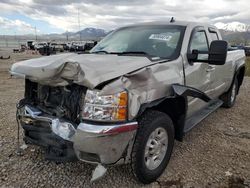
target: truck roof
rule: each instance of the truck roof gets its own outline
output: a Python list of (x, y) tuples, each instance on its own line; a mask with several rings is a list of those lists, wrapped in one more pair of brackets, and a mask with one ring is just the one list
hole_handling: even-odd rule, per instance
[(186, 21), (176, 21), (172, 22), (168, 21), (154, 21), (150, 22), (143, 22), (129, 25), (125, 26), (125, 27), (145, 25), (169, 25), (186, 26), (192, 27), (199, 26), (203, 26), (215, 28), (218, 29), (215, 26), (207, 23), (194, 22)]

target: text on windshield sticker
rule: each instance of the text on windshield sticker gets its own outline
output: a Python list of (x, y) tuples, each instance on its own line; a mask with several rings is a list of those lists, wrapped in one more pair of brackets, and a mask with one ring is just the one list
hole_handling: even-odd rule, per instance
[(149, 38), (150, 39), (157, 40), (170, 41), (170, 40), (172, 37), (172, 36), (160, 34), (151, 34)]

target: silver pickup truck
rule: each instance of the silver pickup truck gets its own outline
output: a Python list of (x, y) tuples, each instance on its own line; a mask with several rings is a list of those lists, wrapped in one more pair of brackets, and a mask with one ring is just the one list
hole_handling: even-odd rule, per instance
[(154, 181), (162, 174), (170, 159), (175, 140), (182, 141), (185, 134), (211, 113), (222, 106), (228, 108), (233, 106), (244, 78), (245, 66), (245, 54), (242, 50), (229, 51), (227, 42), (223, 41), (219, 32), (214, 26), (198, 23), (172, 21), (170, 22), (155, 22), (138, 24), (120, 28), (114, 31), (107, 36), (91, 50), (89, 54), (80, 54), (68, 53), (24, 61), (13, 64), (10, 71), (12, 75), (25, 78), (25, 97), (17, 104), (17, 119), (24, 131), (24, 141), (29, 144), (39, 145), (46, 149), (45, 159), (62, 162), (66, 161), (79, 160), (89, 163), (97, 164), (94, 178), (105, 171), (109, 165), (122, 164), (130, 164), (135, 177), (141, 182), (146, 184)]

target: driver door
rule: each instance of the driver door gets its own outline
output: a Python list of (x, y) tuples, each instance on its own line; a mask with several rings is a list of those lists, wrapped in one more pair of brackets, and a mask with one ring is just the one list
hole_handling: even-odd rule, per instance
[[(186, 84), (187, 86), (195, 88), (205, 93), (206, 95), (211, 96), (212, 92), (211, 85), (212, 80), (211, 79), (211, 73), (214, 69), (213, 65), (209, 65), (208, 63), (198, 62), (191, 62), (193, 63), (187, 61), (186, 65), (185, 63), (185, 68)], [(189, 43), (188, 48), (188, 53), (191, 53), (193, 49), (194, 50), (205, 51), (209, 51), (209, 44), (208, 40), (207, 33), (204, 27), (196, 27), (192, 32)], [(202, 100), (198, 98), (190, 97), (188, 97), (188, 107), (187, 118), (188, 118), (201, 109), (207, 105), (207, 103)], [(205, 54), (199, 54), (198, 60), (199, 59), (207, 59), (209, 55)]]

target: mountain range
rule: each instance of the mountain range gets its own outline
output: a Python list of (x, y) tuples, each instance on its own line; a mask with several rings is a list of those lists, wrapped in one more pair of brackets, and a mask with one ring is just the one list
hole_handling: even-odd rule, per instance
[[(250, 43), (250, 25), (245, 24), (240, 22), (235, 22), (225, 23), (219, 22), (214, 24), (221, 32), (223, 38), (233, 44), (245, 44), (245, 46), (248, 42), (249, 41)], [(77, 38), (79, 37), (82, 39), (100, 39), (107, 35), (109, 32), (102, 29), (96, 28), (86, 28), (82, 30), (74, 33), (65, 33), (62, 35), (69, 35), (67, 36), (73, 38)]]
[[(37, 37), (38, 41), (56, 40), (63, 41), (85, 40), (99, 40), (106, 36), (111, 31), (107, 31), (103, 29), (99, 28), (88, 27), (80, 31), (74, 32), (67, 32), (59, 34), (57, 34), (59, 33), (38, 35)], [(237, 22), (225, 23), (219, 22), (214, 24), (221, 32), (223, 39), (228, 41), (232, 44), (239, 44), (250, 45), (250, 25), (245, 24), (243, 23)], [(14, 40), (18, 39), (20, 41), (32, 40), (36, 39), (34, 35), (26, 35), (14, 36), (10, 35), (8, 36), (4, 36), (5, 40)]]
[[(237, 22), (225, 23), (219, 22), (215, 24), (214, 24), (220, 31), (224, 40), (227, 40), (229, 43), (234, 44), (241, 45), (239, 44), (245, 45), (249, 45), (250, 39), (250, 25), (245, 24), (243, 23)], [(68, 37), (78, 38), (79, 37), (82, 39), (93, 39), (93, 40), (97, 39), (97, 40), (102, 38), (108, 34), (109, 32), (102, 29), (96, 28), (86, 28), (82, 30), (74, 33), (68, 33)], [(81, 37), (80, 35), (81, 33)]]
[(106, 36), (108, 32), (103, 29), (95, 28), (89, 27), (91, 28), (86, 28), (80, 31), (74, 32), (67, 32), (62, 34), (64, 35), (68, 35), (70, 37), (78, 36), (82, 38), (90, 38), (94, 37), (99, 38)]
[(218, 22), (214, 24), (217, 28), (225, 31), (240, 32), (246, 32), (250, 31), (250, 25), (245, 24), (240, 22), (234, 22), (228, 23)]
[(215, 24), (214, 24), (220, 31), (223, 39), (229, 42), (230, 44), (235, 45), (250, 45), (250, 25), (248, 25), (243, 23), (237, 22), (225, 23), (219, 22)]
[[(217, 28), (226, 32), (250, 32), (250, 25), (245, 24), (240, 22), (232, 22), (228, 23), (218, 22), (214, 24)], [(80, 35), (81, 33), (81, 37), (85, 38), (92, 37), (102, 37), (106, 36), (109, 32), (110, 31), (105, 31), (104, 29), (96, 28), (86, 28), (82, 30), (77, 32), (64, 33), (64, 35), (68, 34), (69, 36), (73, 36)]]

